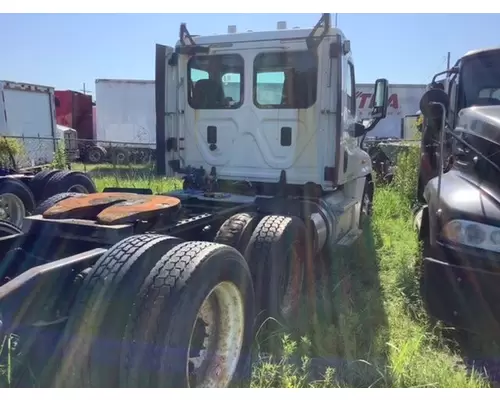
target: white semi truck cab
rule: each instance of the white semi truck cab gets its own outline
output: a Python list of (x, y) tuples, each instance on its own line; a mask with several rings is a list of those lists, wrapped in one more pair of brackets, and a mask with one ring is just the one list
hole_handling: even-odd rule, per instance
[(338, 231), (333, 225), (345, 212), (350, 216), (338, 233), (345, 234), (357, 230), (363, 195), (370, 203), (373, 196), (372, 169), (369, 155), (362, 148), (363, 137), (387, 114), (388, 82), (384, 78), (376, 81), (370, 121), (358, 121), (356, 115), (355, 66), (350, 42), (340, 30), (331, 26), (329, 14), (324, 14), (313, 29), (288, 29), (280, 22), (276, 31), (236, 33), (235, 26), (230, 26), (227, 34), (212, 36), (192, 36), (183, 23), (180, 28), (180, 38), (175, 47), (157, 45), (156, 52), (157, 169), (159, 174), (171, 176), (176, 173), (184, 175), (184, 189), (215, 191), (212, 184), (217, 183), (217, 192), (235, 192), (235, 187), (227, 184), (237, 182), (245, 188), (244, 193), (259, 197), (272, 197), (278, 195), (323, 199), (331, 210), (324, 213), (332, 216), (323, 218), (333, 231)]
[[(158, 173), (184, 175), (183, 190), (153, 196), (150, 188), (106, 188), (103, 192), (88, 194), (58, 194), (45, 200), (34, 216), (26, 217), (28, 228), (23, 232), (8, 224), (0, 224), (0, 324), (4, 333), (17, 335), (23, 354), (37, 357), (31, 365), (41, 366), (31, 374), (42, 387), (247, 387), (251, 380), (253, 339), (275, 331), (264, 322), (272, 319), (285, 328), (303, 319), (303, 294), (309, 294), (308, 315), (315, 315), (317, 270), (327, 271), (331, 246), (352, 244), (361, 232), (361, 216), (368, 214), (373, 192), (370, 159), (361, 146), (363, 137), (387, 113), (387, 80), (376, 81), (371, 120), (361, 123), (356, 120), (354, 65), (349, 41), (330, 24), (330, 14), (324, 14), (314, 28), (240, 33), (209, 37), (193, 37), (182, 24), (179, 43), (174, 47), (157, 46), (155, 92)], [(102, 341), (91, 337), (108, 339), (118, 344), (107, 355), (106, 366), (94, 356)], [(34, 343), (28, 338), (47, 337), (44, 329), (50, 329), (52, 340)], [(96, 335), (78, 335), (90, 325)], [(42, 234), (47, 246), (36, 246)], [(93, 312), (98, 298), (100, 312)]]

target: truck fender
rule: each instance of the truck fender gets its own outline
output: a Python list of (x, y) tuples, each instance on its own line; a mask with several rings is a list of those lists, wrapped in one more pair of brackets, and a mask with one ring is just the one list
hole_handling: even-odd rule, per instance
[(414, 219), (414, 227), (417, 232), (419, 240), (422, 240), (429, 235), (429, 221), (428, 206), (424, 205), (417, 210)]
[(373, 201), (374, 194), (375, 188), (373, 178), (371, 173), (370, 172), (367, 176), (366, 174), (366, 183), (364, 183), (368, 186), (371, 200)]

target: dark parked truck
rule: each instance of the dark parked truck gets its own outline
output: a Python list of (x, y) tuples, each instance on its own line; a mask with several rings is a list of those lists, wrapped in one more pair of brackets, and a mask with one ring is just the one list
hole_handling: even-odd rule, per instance
[[(350, 246), (360, 237), (364, 223), (370, 216), (374, 189), (369, 156), (357, 143), (386, 115), (388, 82), (380, 78), (375, 84), (373, 108), (368, 121), (356, 121), (355, 78), (350, 42), (339, 29), (330, 26), (330, 15), (324, 13), (314, 28), (226, 34), (193, 38), (182, 23), (176, 48), (156, 45), (155, 109), (158, 174), (166, 175), (170, 170), (183, 177), (183, 189), (154, 196), (147, 188), (133, 192), (110, 188), (99, 194), (68, 193), (56, 195), (41, 204), (23, 231), (4, 224), (0, 241), (0, 316), (4, 333), (17, 335), (16, 349), (27, 359), (42, 385), (54, 386), (161, 387), (218, 387), (249, 385), (252, 339), (264, 320), (271, 318), (287, 324), (297, 320), (303, 292), (314, 293), (314, 260), (335, 246)], [(278, 99), (266, 95), (260, 80), (280, 82), (282, 94)], [(225, 75), (240, 83), (239, 92), (224, 93)]]
[[(422, 97), (420, 108), (424, 116), (419, 186), (418, 192), (425, 206), (418, 213), (417, 223), (423, 243), (423, 261), (421, 281), (423, 295), (431, 314), (453, 325), (477, 330), (485, 328), (475, 325), (476, 317), (480, 316), (493, 323), (486, 330), (498, 325), (500, 310), (499, 294), (500, 280), (500, 76), (500, 48), (470, 52), (457, 61), (454, 67), (434, 77), (432, 88)], [(442, 88), (435, 81), (439, 75), (446, 75)]]

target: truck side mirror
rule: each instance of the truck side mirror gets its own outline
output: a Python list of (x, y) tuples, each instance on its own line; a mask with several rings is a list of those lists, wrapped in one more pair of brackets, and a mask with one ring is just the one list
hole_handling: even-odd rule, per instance
[(356, 122), (354, 125), (354, 137), (357, 138), (364, 136), (366, 133), (366, 127), (361, 123)]
[(442, 118), (443, 114), (443, 110), (441, 106), (443, 106), (446, 114), (448, 112), (450, 100), (448, 95), (443, 89), (432, 88), (425, 92), (420, 101), (420, 109), (425, 118), (430, 119), (438, 119)]
[(385, 79), (377, 79), (375, 83), (374, 94), (373, 96), (374, 100), (371, 115), (372, 119), (382, 119), (386, 117), (387, 110), (388, 104), (388, 81)]

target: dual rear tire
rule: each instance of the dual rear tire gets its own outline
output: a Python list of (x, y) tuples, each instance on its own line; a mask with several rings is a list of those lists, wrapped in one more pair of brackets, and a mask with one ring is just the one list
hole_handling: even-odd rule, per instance
[[(283, 216), (268, 216), (261, 218), (255, 214), (238, 214), (229, 219), (216, 237), (216, 242), (183, 242), (177, 238), (152, 234), (132, 236), (116, 244), (101, 257), (83, 280), (70, 314), (53, 366), (50, 385), (57, 387), (211, 387), (248, 386), (251, 372), (251, 350), (257, 321), (270, 317), (289, 322), (294, 318), (293, 311), (298, 305), (305, 277), (305, 227), (300, 219)], [(261, 316), (255, 321), (256, 311)]]
[(19, 179), (12, 177), (0, 177), (0, 221), (6, 221), (15, 225), (21, 229), (24, 227), (24, 218), (35, 213), (37, 205), (57, 194), (64, 193), (94, 193), (97, 191), (95, 185), (88, 175), (82, 172), (74, 171), (44, 170), (35, 175), (31, 180), (26, 183)]
[(300, 305), (306, 284), (310, 277), (307, 260), (306, 232), (305, 224), (299, 218), (276, 215), (260, 216), (256, 213), (241, 213), (233, 216), (226, 221), (219, 230), (214, 241), (233, 247), (243, 254), (249, 266), (255, 290), (256, 308), (257, 316), (254, 327), (258, 329), (265, 320), (273, 319), (282, 322), (288, 325), (293, 324), (299, 316)]
[(240, 253), (228, 246), (205, 242), (182, 242), (176, 238), (159, 235), (136, 235), (119, 242), (97, 261), (80, 288), (61, 341), (61, 359), (56, 361), (59, 366), (53, 386), (71, 387), (223, 387), (238, 385), (248, 378), (248, 364), (253, 336), (254, 294), (251, 276), (246, 262)]

